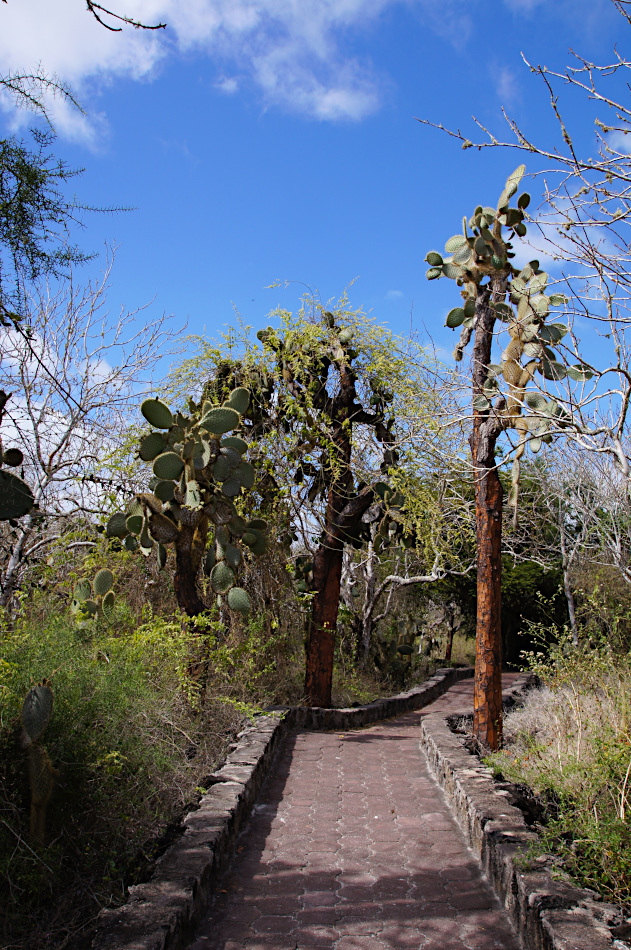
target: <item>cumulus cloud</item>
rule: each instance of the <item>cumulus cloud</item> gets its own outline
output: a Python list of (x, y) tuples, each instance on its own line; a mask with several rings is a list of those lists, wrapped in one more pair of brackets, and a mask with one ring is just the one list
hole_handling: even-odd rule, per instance
[[(167, 22), (167, 31), (144, 31), (129, 28), (115, 34), (98, 25), (78, 0), (10, 0), (0, 8), (0, 73), (42, 66), (47, 74), (60, 77), (83, 96), (120, 76), (150, 80), (170, 55), (192, 53), (210, 56), (215, 65), (228, 67), (224, 75), (219, 75), (213, 87), (222, 94), (237, 94), (244, 86), (232, 73), (246, 76), (257, 88), (265, 106), (276, 106), (320, 120), (359, 120), (377, 109), (380, 101), (378, 82), (371, 64), (346, 53), (348, 31), (375, 21), (383, 9), (404, 0), (269, 0), (127, 0), (123, 13), (146, 23)], [(94, 136), (94, 129), (83, 120), (78, 120), (62, 101), (51, 102), (51, 113), (64, 134)], [(112, 0), (112, 7), (118, 10), (117, 0)]]

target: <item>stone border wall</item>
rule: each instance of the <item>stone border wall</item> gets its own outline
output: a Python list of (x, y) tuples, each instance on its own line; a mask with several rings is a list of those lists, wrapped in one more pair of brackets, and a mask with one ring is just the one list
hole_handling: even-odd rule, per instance
[(293, 728), (344, 731), (357, 728), (428, 705), (459, 680), (473, 676), (472, 668), (440, 669), (423, 684), (403, 693), (359, 707), (346, 709), (326, 709), (314, 707), (281, 707), (257, 718), (238, 735), (238, 742), (223, 766), (211, 775), (213, 784), (196, 809), (185, 817), (183, 834), (158, 861), (150, 881), (130, 888), (128, 902), (122, 906), (101, 911), (92, 950), (182, 950), (207, 908), (234, 849), (236, 839), (249, 817), (263, 782), (271, 768), (284, 736)]
[[(436, 713), (423, 717), (421, 743), (432, 771), (441, 786), (470, 845), (498, 896), (510, 914), (527, 950), (609, 950), (626, 945), (614, 940), (617, 924), (621, 923), (620, 908), (595, 899), (595, 893), (553, 878), (553, 859), (542, 855), (526, 871), (519, 859), (537, 839), (537, 834), (528, 828), (521, 810), (510, 803), (512, 785), (494, 781), (490, 769), (464, 748), (465, 738), (452, 732), (446, 720)], [(532, 677), (523, 675), (504, 694), (505, 702), (515, 702), (532, 683)]]

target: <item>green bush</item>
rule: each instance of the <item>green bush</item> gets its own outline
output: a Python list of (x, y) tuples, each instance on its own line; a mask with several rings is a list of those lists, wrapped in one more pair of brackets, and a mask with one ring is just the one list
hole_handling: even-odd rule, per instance
[[(145, 845), (189, 803), (200, 776), (211, 771), (242, 717), (233, 710), (210, 703), (200, 710), (182, 688), (193, 643), (179, 620), (151, 619), (135, 628), (98, 626), (89, 640), (68, 615), (51, 612), (43, 623), (41, 601), (0, 627), (0, 889), (13, 897), (0, 908), (0, 935), (13, 946), (50, 945), (39, 932), (50, 931), (50, 908), (56, 903), (59, 917), (68, 916), (61, 930), (72, 928), (74, 916), (97, 912), (101, 905), (121, 899), (128, 884), (152, 855)], [(19, 746), (20, 708), (29, 688), (46, 676), (54, 690), (54, 707), (44, 744), (58, 774), (46, 817), (46, 843), (43, 850), (29, 842), (29, 790), (25, 772), (26, 756)], [(63, 942), (54, 933), (49, 943)]]

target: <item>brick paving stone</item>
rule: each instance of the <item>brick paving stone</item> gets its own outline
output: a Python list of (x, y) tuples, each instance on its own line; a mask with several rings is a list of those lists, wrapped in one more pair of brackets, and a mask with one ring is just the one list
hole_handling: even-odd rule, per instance
[(461, 681), (429, 707), (364, 729), (342, 733), (301, 732), (289, 736), (274, 773), (265, 784), (249, 824), (241, 836), (231, 866), (207, 916), (188, 950), (458, 950), (519, 950), (520, 945), (508, 919), (484, 879), (428, 769), (419, 744), (419, 724), (426, 712), (457, 713), (472, 709), (472, 682)]

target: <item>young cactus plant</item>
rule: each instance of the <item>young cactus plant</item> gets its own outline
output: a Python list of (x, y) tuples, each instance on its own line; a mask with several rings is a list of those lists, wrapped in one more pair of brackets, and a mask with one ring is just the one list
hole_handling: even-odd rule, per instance
[(189, 415), (174, 413), (160, 399), (146, 399), (141, 406), (141, 413), (153, 429), (140, 440), (139, 457), (152, 465), (152, 476), (148, 485), (149, 491), (137, 494), (125, 512), (116, 513), (109, 519), (106, 530), (108, 537), (121, 539), (127, 551), (139, 549), (147, 557), (155, 548), (159, 569), (166, 567), (169, 550), (173, 551), (175, 563), (175, 590), (179, 605), (189, 616), (195, 616), (207, 609), (197, 590), (197, 578), (201, 568), (207, 574), (212, 591), (233, 610), (246, 615), (250, 609), (249, 596), (236, 582), (245, 547), (257, 556), (263, 554), (267, 545), (267, 524), (260, 520), (245, 521), (239, 515), (234, 501), (244, 492), (253, 488), (255, 481), (255, 468), (244, 458), (248, 444), (237, 435), (229, 434), (239, 427), (250, 400), (249, 390), (237, 386), (221, 406), (205, 398), (199, 405), (191, 401)]
[(107, 567), (99, 570), (91, 582), (85, 578), (78, 581), (73, 587), (73, 596), (70, 609), (76, 617), (80, 629), (89, 629), (92, 624), (98, 617), (102, 617), (108, 624), (112, 624), (114, 620), (115, 594), (112, 589), (114, 580), (112, 572)]
[(46, 749), (40, 745), (40, 740), (49, 723), (53, 708), (53, 691), (45, 679), (30, 690), (24, 701), (21, 714), (22, 726), (21, 743), (23, 748), (27, 748), (27, 771), (31, 793), (30, 835), (33, 845), (41, 847), (44, 843), (47, 805), (53, 790), (55, 779), (58, 775), (58, 771), (54, 769)]

